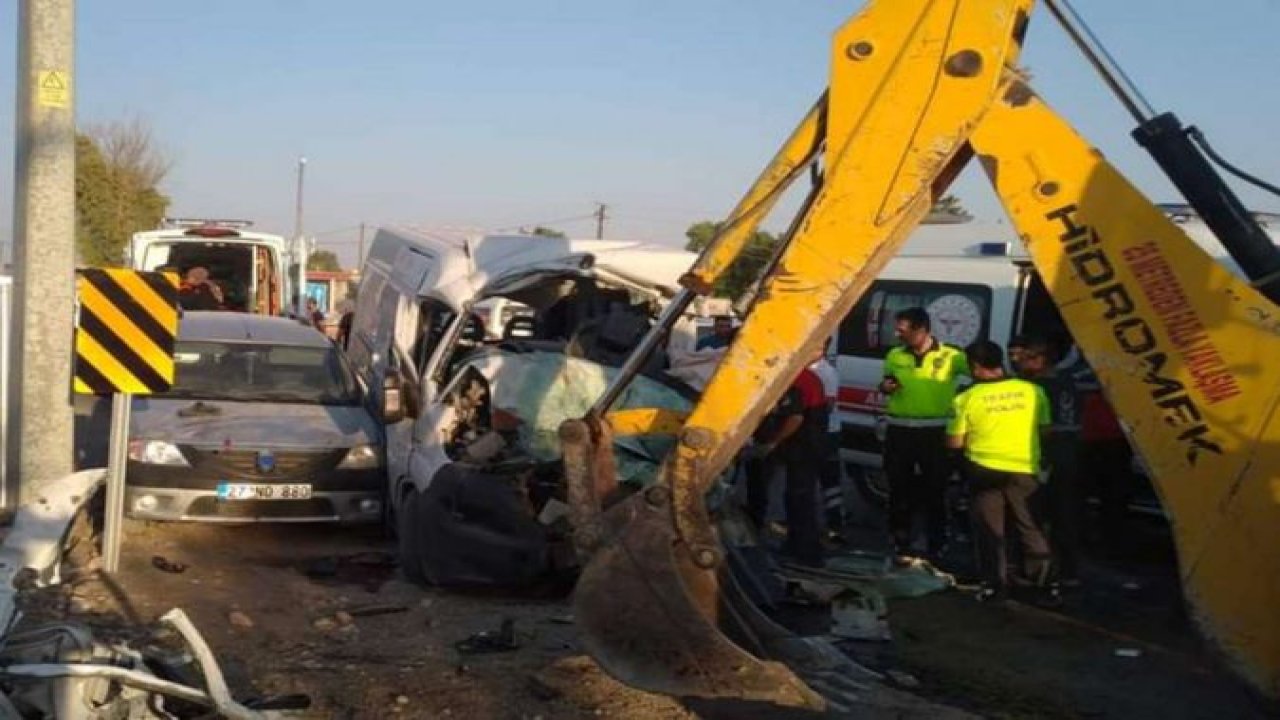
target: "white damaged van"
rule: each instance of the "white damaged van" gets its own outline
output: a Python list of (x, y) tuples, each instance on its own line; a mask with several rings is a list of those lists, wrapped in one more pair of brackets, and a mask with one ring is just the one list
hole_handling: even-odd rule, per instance
[[(356, 370), (367, 382), (386, 429), (389, 523), (398, 532), (403, 568), (409, 579), (436, 584), (523, 584), (576, 564), (567, 533), (557, 434), (560, 422), (585, 413), (677, 288), (677, 279), (692, 265), (695, 255), (675, 248), (639, 243), (385, 228), (378, 230), (364, 265), (347, 351)], [(692, 390), (666, 374), (664, 352), (658, 354), (617, 405), (689, 409)], [(616, 444), (621, 480), (650, 478), (670, 439), (622, 437)], [(694, 323), (686, 318), (677, 329), (677, 335), (692, 335)], [(505, 313), (497, 298), (521, 310)]]

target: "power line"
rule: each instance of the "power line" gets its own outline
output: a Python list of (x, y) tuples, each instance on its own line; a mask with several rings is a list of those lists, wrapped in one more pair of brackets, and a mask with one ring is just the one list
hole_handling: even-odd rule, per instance
[(535, 222), (527, 222), (500, 227), (490, 228), (490, 232), (518, 231), (527, 227), (548, 226), (570, 222), (582, 221), (595, 219), (598, 214), (594, 212), (589, 214)]
[(361, 224), (357, 224), (310, 234), (313, 237), (319, 237), (358, 230), (363, 226)]

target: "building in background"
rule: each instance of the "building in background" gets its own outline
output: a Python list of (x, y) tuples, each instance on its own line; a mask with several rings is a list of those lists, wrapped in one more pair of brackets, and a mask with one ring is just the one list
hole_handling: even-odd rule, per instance
[(306, 280), (305, 297), (316, 300), (317, 306), (325, 316), (324, 332), (331, 337), (336, 337), (338, 323), (342, 313), (355, 307), (348, 301), (354, 299), (359, 273), (353, 269), (341, 271), (307, 271)]

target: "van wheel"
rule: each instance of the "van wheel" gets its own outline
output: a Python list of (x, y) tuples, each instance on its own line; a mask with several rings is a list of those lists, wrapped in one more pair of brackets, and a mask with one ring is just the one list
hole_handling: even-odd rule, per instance
[(414, 525), (418, 518), (421, 501), (421, 493), (412, 488), (406, 494), (401, 504), (396, 523), (398, 540), (400, 568), (405, 580), (420, 585), (426, 584), (421, 555), (418, 545), (418, 534)]
[(848, 474), (863, 500), (873, 507), (883, 508), (888, 505), (889, 487), (886, 473), (880, 468), (875, 468), (858, 465), (846, 465)]

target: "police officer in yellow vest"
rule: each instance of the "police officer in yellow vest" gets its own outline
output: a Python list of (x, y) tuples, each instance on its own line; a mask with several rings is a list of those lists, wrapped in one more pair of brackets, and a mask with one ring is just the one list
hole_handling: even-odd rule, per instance
[(888, 425), (885, 443), (884, 465), (889, 485), (889, 526), (898, 559), (902, 561), (911, 554), (914, 518), (921, 512), (927, 517), (928, 552), (936, 559), (946, 551), (946, 485), (951, 469), (944, 434), (959, 378), (970, 374), (966, 357), (960, 349), (941, 343), (931, 334), (931, 318), (923, 308), (915, 307), (898, 312), (895, 318), (895, 330), (901, 345), (890, 350), (885, 358), (880, 390), (888, 396), (886, 410)]
[(1022, 546), (1026, 577), (1043, 592), (1039, 599), (1045, 601), (1057, 599), (1057, 588), (1049, 582), (1050, 548), (1030, 509), (1029, 500), (1038, 488), (1037, 476), (1040, 469), (1040, 436), (1050, 428), (1050, 405), (1043, 388), (1031, 382), (1004, 376), (1003, 353), (997, 344), (981, 340), (966, 349), (975, 384), (954, 398), (954, 413), (947, 427), (947, 446), (965, 451), (965, 473), (971, 493), (971, 508), (983, 585), (978, 599), (1003, 599), (1008, 589), (1005, 536), (1006, 521), (1014, 525)]

